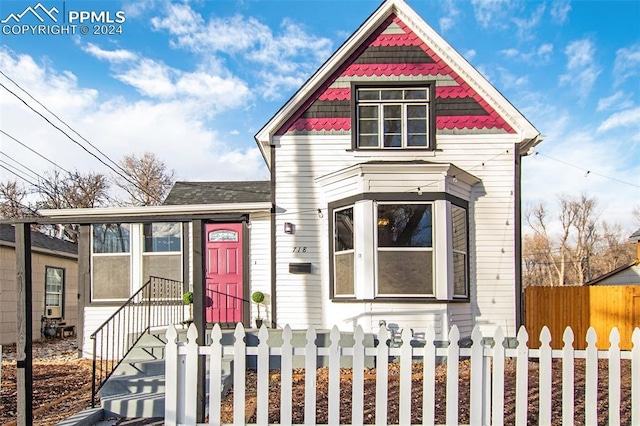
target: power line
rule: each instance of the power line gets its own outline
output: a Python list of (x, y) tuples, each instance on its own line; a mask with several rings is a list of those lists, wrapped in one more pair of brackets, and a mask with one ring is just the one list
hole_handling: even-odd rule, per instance
[(616, 178), (605, 175), (576, 165), (563, 160), (558, 159), (542, 153), (538, 151), (535, 151), (534, 156), (540, 155), (549, 159), (568, 166), (585, 172), (585, 177), (591, 174), (611, 180), (620, 183), (635, 187), (640, 189), (640, 185), (629, 182)]
[(41, 158), (67, 173), (70, 174), (70, 172), (58, 164), (54, 162), (48, 158), (39, 153), (16, 138), (4, 131), (4, 130), (0, 129), (0, 133), (4, 134), (6, 136), (19, 144), (33, 153), (37, 155)]
[[(26, 166), (20, 162), (9, 155), (1, 151), (0, 150), (0, 154), (8, 158), (20, 166), (28, 172), (34, 177), (45, 180), (44, 179), (44, 178), (32, 169)], [(5, 164), (7, 164), (6, 161)]]
[[(124, 172), (123, 174), (107, 163), (101, 158), (72, 137), (60, 127), (56, 125), (49, 119), (30, 105), (23, 99), (14, 92), (1, 83), (0, 86), (19, 100), (26, 106), (41, 117), (49, 124), (60, 132), (70, 140), (81, 148), (86, 152), (123, 179), (131, 184), (136, 188), (150, 197), (158, 202), (162, 201), (147, 191), (128, 175), (128, 173), (120, 166), (103, 153), (63, 121), (59, 119), (66, 126), (79, 136), (111, 162)], [(25, 90), (18, 86), (23, 91), (28, 94)], [(31, 98), (34, 98), (30, 95)], [(6, 75), (0, 71), (4, 75)]]

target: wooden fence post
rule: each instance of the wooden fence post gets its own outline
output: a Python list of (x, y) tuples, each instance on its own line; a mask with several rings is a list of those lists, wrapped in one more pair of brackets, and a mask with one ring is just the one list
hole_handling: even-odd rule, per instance
[(574, 409), (574, 387), (575, 389), (574, 380), (574, 355), (575, 355), (573, 346), (574, 338), (573, 330), (569, 327), (566, 327), (563, 337), (564, 346), (562, 350), (563, 357), (562, 360), (562, 399), (563, 403), (562, 414), (562, 424), (569, 426), (573, 425), (575, 416)]
[(387, 342), (389, 339), (389, 334), (386, 327), (381, 327), (378, 336), (378, 345), (376, 349), (376, 414), (375, 412), (376, 425), (387, 425), (387, 420), (388, 385), (388, 371), (389, 349)]
[(610, 341), (609, 358), (609, 367), (608, 372), (609, 380), (609, 403), (608, 407), (609, 415), (609, 425), (620, 425), (620, 400), (621, 385), (619, 380), (621, 371), (620, 360), (620, 334), (616, 326), (610, 331), (609, 343)]
[(199, 360), (198, 349), (199, 351), (198, 338), (198, 331), (196, 326), (193, 322), (189, 327), (187, 333), (187, 338), (185, 362), (185, 374), (184, 381), (185, 385), (184, 394), (184, 402), (185, 411), (184, 422), (189, 425), (194, 425), (197, 423), (198, 403), (198, 392), (199, 388), (198, 381), (199, 373), (205, 373), (198, 368)]
[(304, 419), (305, 425), (316, 425), (316, 383), (317, 349), (315, 341), (317, 336), (314, 326), (310, 326), (307, 331), (306, 336), (307, 343), (305, 349), (305, 406)]
[(340, 364), (341, 348), (339, 344), (340, 342), (340, 332), (335, 324), (331, 330), (330, 339), (331, 343), (329, 349), (329, 358), (328, 365), (329, 369), (328, 376), (329, 381), (328, 386), (328, 424), (339, 424), (340, 420)]
[(597, 424), (597, 414), (598, 406), (597, 401), (598, 379), (598, 373), (597, 336), (593, 327), (589, 327), (586, 336), (587, 346), (586, 350), (585, 373), (585, 424), (590, 425)]
[(552, 408), (551, 404), (552, 394), (552, 349), (550, 345), (551, 339), (551, 333), (545, 325), (541, 330), (539, 339), (541, 343), (539, 350), (539, 393), (539, 424), (546, 425), (551, 425), (551, 420)]
[(234, 425), (240, 426), (245, 424), (245, 415), (246, 375), (246, 345), (245, 340), (246, 334), (242, 323), (237, 323), (234, 333), (235, 340), (234, 347), (234, 378), (233, 382), (234, 394)]
[(357, 425), (363, 424), (364, 388), (364, 361), (365, 349), (363, 344), (364, 334), (362, 327), (358, 325), (355, 330), (354, 337), (355, 341), (353, 349), (353, 357), (352, 400), (352, 424)]
[(504, 342), (505, 338), (502, 328), (498, 327), (495, 333), (494, 340), (493, 355), (492, 396), (492, 424), (495, 426), (502, 426), (504, 423), (504, 367), (505, 351)]
[[(640, 328), (636, 327), (632, 335), (633, 348), (632, 349), (632, 383), (631, 387), (632, 401), (631, 407), (640, 407)], [(640, 424), (640, 409), (637, 408), (632, 410), (632, 417), (631, 424)]]
[(210, 362), (209, 375), (210, 373), (209, 396), (209, 425), (219, 426), (221, 423), (221, 394), (219, 385), (222, 381), (222, 343), (221, 345), (222, 332), (219, 324), (217, 322), (211, 331)]
[(288, 323), (284, 328), (282, 333), (283, 343), (281, 349), (281, 400), (280, 423), (283, 424), (292, 424), (292, 374), (293, 348), (291, 343), (292, 337), (292, 331)]
[(423, 360), (423, 425), (434, 425), (435, 419), (435, 372), (436, 350), (434, 342), (436, 336), (434, 328), (430, 327), (426, 329), (425, 336), (425, 344), (423, 352), (424, 359)]
[(258, 333), (259, 342), (258, 346), (257, 363), (257, 372), (256, 421), (257, 425), (266, 426), (268, 423), (269, 411), (268, 413), (269, 399), (269, 362), (270, 350), (267, 342), (269, 337), (269, 331), (263, 323)]
[(412, 335), (413, 334), (411, 329), (406, 326), (403, 330), (401, 335), (402, 341), (400, 361), (400, 385), (399, 404), (399, 424), (411, 424), (411, 385), (412, 363), (412, 349), (411, 345)]
[(483, 388), (484, 382), (483, 373), (484, 375), (483, 360), (484, 356), (483, 352), (482, 335), (477, 325), (473, 328), (471, 336), (472, 340), (470, 366), (471, 370), (470, 385), (470, 425), (482, 425), (484, 417), (484, 409), (483, 398), (484, 392)]
[(525, 328), (521, 327), (517, 335), (517, 339), (518, 343), (517, 350), (516, 381), (516, 425), (522, 425), (527, 424), (528, 404), (528, 366), (529, 354), (527, 345), (528, 339), (528, 334)]

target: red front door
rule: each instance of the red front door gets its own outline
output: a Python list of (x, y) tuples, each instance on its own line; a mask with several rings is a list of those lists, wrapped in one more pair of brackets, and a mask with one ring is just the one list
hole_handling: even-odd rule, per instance
[(243, 264), (242, 241), (242, 223), (232, 223), (230, 224), (205, 224), (206, 246), (205, 276), (206, 282), (206, 321), (212, 323), (222, 323), (243, 322)]

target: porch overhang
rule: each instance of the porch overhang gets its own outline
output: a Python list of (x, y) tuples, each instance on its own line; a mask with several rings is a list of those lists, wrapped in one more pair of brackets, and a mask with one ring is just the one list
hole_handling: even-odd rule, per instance
[(40, 211), (41, 217), (25, 218), (18, 222), (24, 222), (44, 224), (50, 223), (57, 224), (73, 223), (80, 224), (98, 223), (107, 221), (119, 223), (134, 222), (169, 221), (181, 221), (206, 218), (212, 215), (229, 214), (243, 214), (263, 212), (270, 212), (272, 206), (270, 202), (255, 202), (251, 203), (231, 203), (184, 205), (173, 205), (130, 207), (87, 208), (79, 209), (46, 209)]

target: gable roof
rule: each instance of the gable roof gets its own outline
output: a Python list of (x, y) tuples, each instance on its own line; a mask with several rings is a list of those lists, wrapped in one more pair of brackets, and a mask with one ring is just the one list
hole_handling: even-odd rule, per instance
[(638, 229), (631, 235), (629, 239), (632, 241), (635, 241), (640, 242), (640, 229)]
[(611, 271), (593, 279), (585, 283), (587, 286), (596, 284), (621, 272), (640, 264), (640, 260), (635, 260), (623, 265)]
[(247, 203), (258, 202), (270, 202), (271, 198), (270, 181), (231, 181), (229, 182), (176, 182), (164, 201), (163, 205), (183, 205), (206, 204)]
[[(426, 73), (438, 75), (442, 72), (449, 72), (460, 88), (441, 94), (441, 98), (457, 98), (461, 89), (483, 108), (492, 124), (518, 135), (519, 142), (524, 144), (525, 149), (535, 145), (539, 140), (539, 131), (512, 105), (471, 65), (402, 0), (386, 0), (326, 62), (306, 82), (254, 137), (269, 167), (270, 163), (270, 146), (272, 138), (292, 126), (296, 129), (309, 128), (326, 130), (327, 126), (341, 127), (350, 126), (350, 118), (333, 116), (331, 120), (306, 120), (295, 122), (302, 112), (322, 95), (329, 100), (339, 100), (345, 96), (344, 91), (326, 91), (333, 80), (342, 74), (359, 76), (376, 74), (389, 75), (394, 72), (391, 68), (397, 64), (377, 63), (374, 68), (356, 61), (368, 46), (419, 46), (432, 60), (417, 64), (403, 64), (402, 76), (425, 73), (424, 68), (433, 69)], [(461, 124), (452, 120), (439, 126), (451, 128)], [(486, 123), (471, 123), (479, 128)], [(412, 55), (421, 52), (406, 52)]]
[[(60, 254), (77, 255), (77, 245), (60, 239), (48, 236), (40, 232), (35, 231), (31, 231), (31, 243), (33, 248), (40, 249)], [(0, 224), (0, 245), (15, 247), (15, 229), (13, 225), (7, 224)]]

